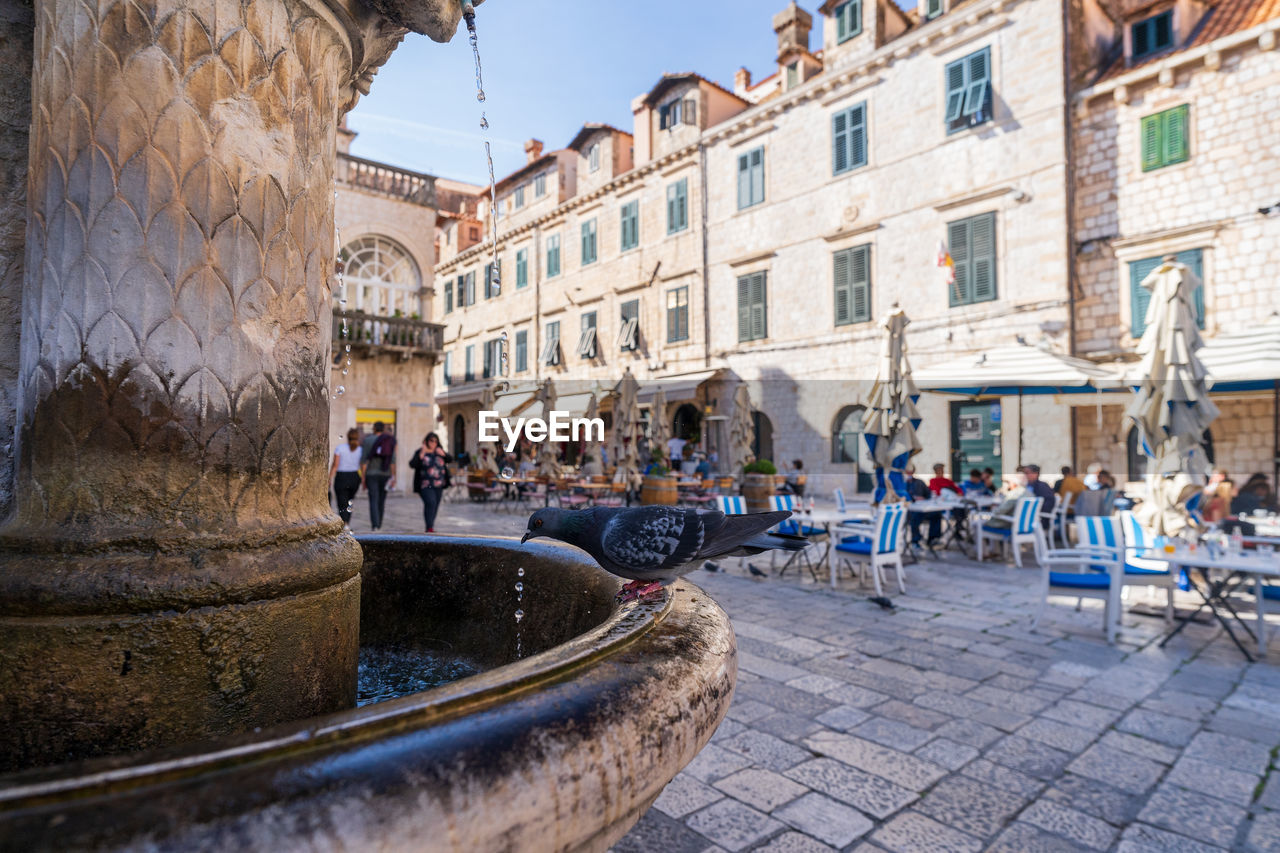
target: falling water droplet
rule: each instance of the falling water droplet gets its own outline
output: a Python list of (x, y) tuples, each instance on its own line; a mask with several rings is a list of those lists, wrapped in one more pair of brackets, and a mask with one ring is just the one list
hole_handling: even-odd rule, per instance
[(339, 385), (336, 390), (335, 396), (342, 396), (345, 392), (345, 388), (343, 385)]
[(522, 582), (517, 582), (515, 586), (515, 590), (518, 592), (522, 592), (524, 587)]
[(526, 571), (522, 568), (518, 568), (517, 572), (518, 576), (523, 577)]
[(480, 127), (486, 130), (489, 128), (489, 124), (485, 115), (482, 112), (482, 119), (481, 117)]
[(500, 336), (502, 341), (504, 341), (504, 342), (508, 340), (508, 332), (504, 331), (503, 331)]
[(344, 367), (340, 373), (344, 376), (348, 375), (349, 371), (349, 368), (345, 367)]
[(525, 615), (523, 610), (519, 609), (515, 611), (515, 618), (517, 622), (521, 621)]

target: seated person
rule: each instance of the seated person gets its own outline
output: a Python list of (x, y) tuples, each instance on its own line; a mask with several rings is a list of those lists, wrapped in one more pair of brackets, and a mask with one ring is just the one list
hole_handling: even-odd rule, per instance
[(1270, 485), (1265, 474), (1258, 473), (1251, 476), (1232, 501), (1230, 510), (1233, 515), (1251, 515), (1259, 511), (1274, 511), (1275, 504)]
[(800, 482), (803, 472), (803, 461), (795, 458), (791, 463), (785, 474), (785, 487), (789, 493), (802, 497), (804, 492), (804, 484)]
[(1024, 467), (1023, 472), (1025, 478), (1027, 491), (1036, 497), (1043, 498), (1042, 512), (1047, 513), (1051, 512), (1056, 502), (1057, 497), (1051, 487), (1040, 479), (1040, 469), (1038, 465), (1031, 464)]
[(711, 477), (711, 466), (708, 457), (704, 454), (700, 454), (697, 466), (694, 472), (701, 478), (705, 479)]
[(994, 471), (991, 467), (985, 467), (982, 472), (981, 479), (989, 494), (994, 495), (1000, 492), (1001, 488), (1000, 484), (996, 481)]
[(1011, 527), (1011, 519), (1017, 504), (1018, 500), (1031, 494), (1028, 485), (1028, 480), (1024, 472), (1016, 472), (1012, 478), (1013, 487), (1006, 495), (1003, 501), (993, 511), (991, 519), (983, 525), (987, 528), (999, 528), (1006, 529)]
[(1230, 509), (1234, 496), (1234, 483), (1228, 478), (1224, 478), (1218, 482), (1212, 492), (1204, 492), (1205, 496), (1201, 501), (1201, 515), (1206, 523), (1212, 524), (1222, 521), (1230, 514)]
[(1102, 464), (1098, 462), (1092, 462), (1087, 468), (1086, 473), (1082, 481), (1086, 489), (1093, 490), (1099, 488), (1099, 475), (1103, 468)]
[(960, 484), (962, 490), (965, 495), (981, 496), (990, 495), (990, 491), (984, 482), (982, 473), (979, 469), (975, 468), (969, 472), (969, 477)]
[[(908, 510), (908, 522), (911, 532), (911, 543), (919, 543), (921, 539), (920, 525), (927, 520), (929, 526), (927, 542), (931, 545), (941, 537), (941, 530), (942, 512), (921, 513)], [(929, 499), (933, 496), (927, 485), (921, 480), (915, 476), (915, 469), (913, 465), (909, 465), (905, 468), (907, 496), (911, 502)]]
[(1086, 483), (1076, 476), (1071, 466), (1062, 466), (1061, 471), (1061, 477), (1055, 485), (1054, 490), (1057, 494), (1065, 498), (1068, 495), (1072, 495), (1072, 501), (1077, 500), (1079, 495), (1087, 490)]
[(933, 466), (933, 478), (929, 481), (928, 486), (929, 490), (936, 496), (940, 496), (945, 489), (958, 495), (963, 495), (964, 493), (960, 487), (953, 481), (949, 478), (945, 476), (945, 467), (942, 463), (938, 463)]

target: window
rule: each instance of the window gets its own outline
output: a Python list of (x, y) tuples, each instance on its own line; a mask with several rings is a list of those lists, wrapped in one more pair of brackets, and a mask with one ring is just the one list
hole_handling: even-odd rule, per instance
[(1144, 172), (1189, 160), (1188, 128), (1189, 106), (1185, 104), (1142, 118), (1140, 125), (1141, 153), (1141, 165)]
[(483, 378), (487, 379), (501, 376), (503, 341), (499, 338), (487, 341), (484, 346), (483, 365)]
[(528, 248), (517, 250), (516, 257), (516, 289), (527, 287), (528, 281)]
[(672, 343), (687, 340), (689, 335), (688, 286), (683, 286), (667, 291), (667, 342)]
[(581, 224), (581, 262), (583, 266), (593, 263), (597, 260), (597, 221), (594, 217)]
[[(1141, 286), (1141, 282), (1162, 262), (1164, 254), (1135, 261), (1129, 263), (1130, 281), (1130, 299), (1131, 335), (1135, 338), (1140, 338), (1145, 330), (1147, 309), (1150, 301), (1150, 291)], [(1202, 330), (1205, 326), (1205, 312), (1202, 261), (1203, 249), (1191, 249), (1175, 254), (1175, 260), (1179, 263), (1187, 265), (1201, 282), (1193, 294), (1193, 304), (1197, 324)]]
[(475, 271), (470, 271), (464, 275), (466, 298), (467, 305), (474, 305), (476, 300), (475, 291)]
[(862, 30), (862, 5), (861, 0), (850, 0), (834, 8), (833, 15), (836, 21), (837, 37), (837, 43), (842, 43), (860, 34)]
[(946, 99), (946, 109), (945, 122), (948, 134), (987, 122), (992, 118), (992, 101), (990, 65), (990, 48), (983, 49), (946, 65), (945, 69)]
[(638, 349), (638, 334), (639, 300), (631, 300), (620, 304), (620, 319), (619, 348), (623, 351), (633, 351)]
[(798, 60), (786, 66), (786, 88), (789, 90), (797, 85), (801, 82), (800, 75), (799, 61)]
[(620, 247), (623, 252), (638, 245), (638, 199), (623, 205), (620, 210)]
[(546, 180), (547, 176), (544, 172), (543, 174), (537, 175), (534, 180), (534, 193), (535, 197), (540, 198), (546, 194)]
[(832, 436), (832, 464), (849, 464), (858, 462), (861, 451), (862, 437), (864, 430), (863, 420), (865, 413), (865, 407), (849, 405), (841, 408), (836, 416)]
[(996, 296), (996, 252), (995, 213), (988, 213), (948, 223), (948, 238), (949, 250), (955, 265), (954, 274), (955, 280), (949, 296), (951, 307), (994, 300)]
[(866, 103), (862, 102), (834, 114), (832, 118), (832, 134), (833, 174), (840, 174), (865, 165), (867, 161), (866, 116)]
[(659, 107), (659, 129), (670, 129), (681, 124), (696, 124), (696, 101), (692, 98), (685, 99), (675, 99)]
[(547, 240), (547, 277), (554, 277), (560, 274), (560, 239), (559, 235), (550, 235)]
[(581, 318), (581, 332), (577, 348), (577, 353), (579, 357), (590, 360), (595, 358), (597, 354), (596, 337), (596, 312), (585, 312)]
[(453, 309), (453, 304), (454, 292), (452, 279), (446, 279), (444, 287), (444, 313), (451, 313)]
[(546, 323), (545, 330), (546, 341), (542, 355), (541, 360), (545, 365), (554, 366), (560, 364), (560, 321)]
[(740, 342), (763, 339), (767, 336), (766, 291), (766, 271), (760, 271), (737, 278), (738, 294), (738, 337)]
[(687, 177), (667, 186), (667, 233), (672, 234), (684, 230), (688, 226), (687, 215)]
[(834, 318), (837, 326), (871, 320), (870, 295), (870, 256), (871, 246), (867, 244), (834, 253)]
[(1173, 46), (1172, 8), (1133, 24), (1130, 31), (1131, 37), (1131, 59), (1136, 60), (1159, 52)]
[(521, 330), (516, 332), (515, 341), (515, 373), (527, 372), (528, 368), (528, 330)]
[(588, 159), (589, 171), (594, 172), (599, 170), (600, 166), (600, 147), (599, 143), (594, 143), (588, 150)]
[(514, 205), (517, 209), (523, 206), (525, 202), (525, 189), (524, 184), (516, 188), (514, 192)]
[(743, 209), (763, 202), (765, 194), (764, 169), (764, 148), (762, 146), (738, 156), (738, 208)]
[(421, 313), (420, 289), (421, 277), (416, 263), (405, 249), (386, 238), (370, 235), (355, 240), (343, 247), (341, 255), (343, 262), (342, 274), (347, 287), (348, 301), (345, 309), (383, 316), (408, 316)]
[(465, 366), (464, 381), (469, 382), (474, 381), (475, 377), (474, 372), (474, 355), (475, 345), (468, 345), (465, 349)]
[(451, 353), (446, 352), (444, 356), (442, 372), (443, 385), (448, 386), (452, 384), (452, 376)]
[(927, 0), (926, 5), (926, 12), (925, 16), (927, 21), (941, 15), (943, 11), (943, 0)]

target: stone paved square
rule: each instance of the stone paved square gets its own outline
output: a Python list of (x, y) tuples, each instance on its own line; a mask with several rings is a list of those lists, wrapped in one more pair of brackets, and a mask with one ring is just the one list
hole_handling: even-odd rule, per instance
[[(865, 601), (869, 592), (844, 576), (837, 590), (799, 578), (752, 578), (731, 565), (725, 573), (690, 575), (730, 614), (747, 666), (742, 666), (728, 721), (615, 849), (624, 853), (762, 850), (797, 853), (843, 849), (870, 853), (932, 851), (1184, 851), (1280, 850), (1280, 771), (1273, 767), (1272, 750), (1280, 746), (1280, 666), (1275, 642), (1267, 662), (1247, 664), (1217, 627), (1195, 627), (1161, 650), (1161, 620), (1128, 616), (1116, 647), (1105, 645), (1098, 613), (1051, 600), (1040, 633), (1030, 632), (1038, 572), (970, 561), (951, 551), (908, 568), (908, 595), (891, 595), (898, 609), (888, 613)], [(476, 505), (446, 502), (438, 529), (453, 533), (518, 533), (525, 519)], [(414, 501), (389, 500), (387, 531), (417, 532), (420, 508)]]

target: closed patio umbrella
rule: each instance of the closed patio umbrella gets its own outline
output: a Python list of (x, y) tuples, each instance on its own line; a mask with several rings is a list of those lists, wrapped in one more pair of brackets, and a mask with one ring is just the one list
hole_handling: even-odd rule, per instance
[(734, 476), (741, 476), (743, 467), (752, 457), (752, 448), (755, 438), (754, 423), (752, 417), (750, 394), (745, 383), (740, 383), (735, 390), (733, 408), (729, 424), (729, 472)]
[[(551, 479), (558, 479), (561, 474), (561, 468), (558, 461), (554, 443), (548, 439), (540, 443), (538, 452), (537, 465), (537, 475)], [(556, 408), (557, 395), (553, 379), (547, 378), (538, 392), (537, 399), (541, 405), (544, 418), (550, 420), (551, 412)]]
[[(668, 442), (671, 436), (666, 415), (667, 404), (665, 393), (660, 385), (655, 391), (652, 399), (649, 432), (651, 449), (661, 449), (666, 456)], [(680, 460), (671, 460), (673, 469), (678, 464)]]
[(864, 421), (864, 437), (876, 466), (875, 502), (893, 502), (907, 498), (905, 468), (908, 460), (923, 449), (915, 432), (921, 420), (914, 403), (919, 394), (912, 380), (910, 366), (906, 353), (905, 329), (910, 321), (902, 310), (896, 308), (880, 322), (884, 331), (874, 384), (870, 393)]
[(1138, 515), (1156, 534), (1171, 535), (1181, 532), (1188, 524), (1187, 516), (1177, 499), (1188, 484), (1203, 485), (1209, 462), (1201, 443), (1203, 434), (1220, 412), (1208, 396), (1207, 372), (1197, 355), (1203, 343), (1196, 321), (1193, 294), (1200, 282), (1192, 270), (1169, 255), (1139, 284), (1151, 293), (1146, 316), (1146, 328), (1137, 350), (1142, 357), (1139, 367), (1129, 375), (1137, 380), (1136, 396), (1124, 415), (1137, 427), (1142, 451), (1154, 461), (1148, 468), (1148, 498)]
[(629, 496), (643, 484), (643, 476), (638, 453), (639, 425), (640, 421), (638, 403), (639, 385), (628, 367), (616, 388), (611, 442), (613, 459), (616, 466), (613, 482), (624, 484)]

